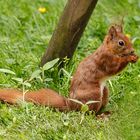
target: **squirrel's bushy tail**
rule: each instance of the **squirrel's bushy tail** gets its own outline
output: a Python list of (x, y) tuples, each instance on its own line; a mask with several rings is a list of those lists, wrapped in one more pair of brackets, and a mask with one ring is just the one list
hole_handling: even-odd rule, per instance
[(2, 101), (6, 102), (10, 104), (17, 104), (19, 102), (24, 100), (28, 102), (32, 102), (36, 104), (47, 106), (59, 109), (61, 111), (70, 110), (70, 103), (68, 99), (62, 96), (61, 96), (56, 92), (50, 89), (41, 89), (37, 91), (33, 91), (25, 93), (24, 98), (23, 100), (23, 96), (22, 92), (18, 91), (19, 90), (7, 89), (0, 89), (0, 101)]

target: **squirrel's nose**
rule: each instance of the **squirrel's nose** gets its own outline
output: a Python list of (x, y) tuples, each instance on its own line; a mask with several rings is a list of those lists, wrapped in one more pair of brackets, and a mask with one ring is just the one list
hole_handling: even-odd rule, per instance
[(130, 54), (134, 54), (134, 50), (133, 48), (130, 52)]

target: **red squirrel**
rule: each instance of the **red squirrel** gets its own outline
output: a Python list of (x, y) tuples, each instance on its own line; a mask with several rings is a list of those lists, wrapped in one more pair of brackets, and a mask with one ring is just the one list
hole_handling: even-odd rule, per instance
[[(71, 110), (80, 110), (81, 106), (81, 105), (75, 102), (74, 100), (80, 101), (84, 104), (88, 102), (89, 101), (97, 101), (99, 102), (89, 104), (89, 110), (93, 110), (96, 113), (103, 107), (108, 103), (108, 99), (109, 93), (107, 88), (105, 85), (105, 81), (110, 77), (117, 74), (125, 68), (129, 62), (134, 64), (138, 59), (138, 55), (134, 54), (134, 50), (132, 46), (132, 44), (130, 40), (123, 32), (122, 26), (118, 25), (112, 25), (109, 30), (107, 35), (106, 35), (102, 45), (92, 54), (84, 59), (79, 65), (71, 81), (69, 98), (63, 97), (56, 92), (50, 89), (41, 89), (37, 91), (32, 91), (25, 94), (24, 100), (28, 102), (34, 102), (32, 103), (48, 106), (59, 109), (60, 111)], [(15, 104), (19, 102), (18, 101), (23, 99), (23, 95), (21, 91), (10, 89), (0, 89), (0, 100), (11, 104)], [(75, 99), (71, 100), (68, 98)]]

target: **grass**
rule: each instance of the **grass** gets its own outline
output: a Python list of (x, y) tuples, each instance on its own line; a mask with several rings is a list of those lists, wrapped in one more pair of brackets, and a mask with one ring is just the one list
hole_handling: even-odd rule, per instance
[[(128, 65), (126, 69), (120, 74), (112, 79), (108, 84), (110, 91), (110, 101), (105, 110), (111, 110), (113, 113), (108, 121), (102, 121), (96, 120), (93, 114), (86, 115), (82, 123), (80, 124), (82, 113), (76, 112), (62, 113), (43, 106), (36, 106), (29, 103), (25, 103), (20, 106), (12, 106), (0, 103), (0, 139), (4, 140), (15, 139), (19, 140), (23, 139), (39, 140), (43, 139), (52, 140), (83, 140), (87, 139), (92, 140), (140, 140), (140, 100), (139, 102), (140, 94), (140, 60), (135, 65)], [(5, 87), (16, 88), (22, 88), (21, 84), (12, 79), (14, 77), (22, 78), (24, 80), (28, 80), (34, 71), (37, 70), (42, 56), (48, 44), (50, 38), (66, 2), (63, 0), (59, 1), (55, 0), (34, 0), (34, 2), (25, 0), (1, 0), (0, 3), (1, 6), (0, 15), (0, 68), (10, 69), (17, 74), (15, 75), (0, 73), (0, 84), (1, 88)], [(120, 22), (120, 20), (124, 15), (124, 27), (125, 33), (130, 34), (132, 38), (136, 52), (140, 57), (140, 51), (139, 46), (140, 42), (139, 38), (140, 38), (139, 32), (140, 28), (140, 4), (139, 0), (109, 0), (99, 0), (98, 4), (93, 14), (81, 40), (76, 51), (72, 61), (68, 66), (65, 66), (65, 70), (71, 75), (74, 71), (81, 60), (86, 56), (92, 53), (101, 43), (105, 35), (110, 24), (114, 22), (116, 23)], [(42, 83), (40, 80), (32, 80), (30, 89), (38, 89), (44, 87), (48, 87), (58, 91), (64, 96), (68, 96), (69, 83), (70, 79), (66, 74), (62, 77), (62, 71), (58, 71), (56, 66), (54, 68), (44, 74), (46, 78), (52, 78), (52, 81)], [(40, 6), (46, 7), (47, 11), (46, 13), (42, 14), (37, 11)]]

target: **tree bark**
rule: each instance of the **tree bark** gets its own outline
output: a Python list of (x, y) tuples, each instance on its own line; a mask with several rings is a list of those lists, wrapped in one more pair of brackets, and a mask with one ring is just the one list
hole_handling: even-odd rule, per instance
[(55, 30), (50, 41), (47, 49), (42, 58), (41, 62), (41, 66), (42, 66), (47, 62), (52, 60), (56, 58), (63, 58), (67, 56), (69, 58), (71, 58), (72, 57), (75, 50), (81, 37), (84, 30), (93, 11), (95, 7), (98, 0), (68, 0), (63, 13)]

